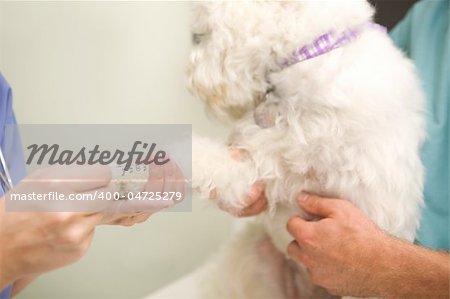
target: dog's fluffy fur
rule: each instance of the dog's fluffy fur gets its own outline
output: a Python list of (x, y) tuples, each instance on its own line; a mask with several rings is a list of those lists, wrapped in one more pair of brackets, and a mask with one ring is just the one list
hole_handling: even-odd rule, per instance
[[(206, 198), (213, 189), (217, 190), (220, 205), (237, 212), (245, 206), (244, 196), (256, 180), (265, 181), (269, 210), (251, 224), (211, 263), (207, 278), (201, 284), (209, 286), (208, 298), (282, 298), (270, 282), (264, 283), (262, 277), (269, 277), (254, 251), (258, 243), (268, 234), (279, 250), (284, 251), (291, 239), (285, 228), (287, 220), (294, 214), (307, 215), (296, 207), (296, 196), (303, 190), (325, 196), (346, 199), (356, 205), (384, 230), (395, 236), (413, 242), (419, 223), (420, 208), (422, 204), (423, 170), (419, 156), (419, 148), (424, 137), (423, 96), (413, 64), (395, 47), (387, 35), (377, 30), (367, 29), (355, 40), (326, 54), (280, 70), (279, 64), (299, 47), (310, 43), (319, 36), (330, 31), (341, 32), (371, 21), (374, 11), (368, 3), (362, 0), (344, 1), (326, 1), (276, 2), (205, 2), (195, 4), (193, 30), (196, 41), (189, 63), (189, 86), (207, 105), (215, 116), (232, 125), (232, 133), (228, 143), (249, 153), (242, 162), (229, 157), (227, 145), (201, 138), (193, 141), (193, 186)], [(265, 128), (255, 123), (255, 118), (275, 117), (275, 125)], [(264, 96), (271, 89), (269, 97)]]

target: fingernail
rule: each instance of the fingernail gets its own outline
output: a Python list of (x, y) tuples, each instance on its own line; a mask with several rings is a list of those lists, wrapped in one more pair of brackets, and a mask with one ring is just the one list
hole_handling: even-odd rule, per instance
[(301, 204), (301, 203), (305, 203), (308, 197), (309, 197), (309, 193), (303, 191), (299, 194), (298, 198), (298, 202)]
[(249, 191), (248, 198), (249, 196), (251, 200), (252, 198), (252, 200), (257, 198), (260, 192), (257, 188), (258, 187), (253, 187), (252, 189), (251, 187), (250, 193)]

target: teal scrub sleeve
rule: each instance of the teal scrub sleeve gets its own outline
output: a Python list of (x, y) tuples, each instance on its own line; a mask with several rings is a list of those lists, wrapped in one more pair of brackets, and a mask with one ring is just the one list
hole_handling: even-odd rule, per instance
[(449, 62), (450, 49), (449, 16), (450, 12), (448, 0), (426, 0), (416, 3), (401, 22), (391, 31), (391, 36), (395, 43), (414, 61), (426, 95), (427, 105), (427, 138), (421, 153), (422, 160), (426, 170), (424, 191), (425, 205), (422, 211), (422, 219), (417, 238), (418, 243), (429, 248), (449, 250), (449, 211), (450, 197), (449, 193), (450, 183), (449, 172), (450, 166), (449, 127), (450, 111), (449, 113), (450, 86), (449, 75), (450, 71)]

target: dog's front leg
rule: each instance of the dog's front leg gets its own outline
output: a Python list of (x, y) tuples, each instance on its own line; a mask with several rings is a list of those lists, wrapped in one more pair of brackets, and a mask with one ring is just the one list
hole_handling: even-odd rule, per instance
[(249, 191), (252, 185), (257, 179), (257, 172), (250, 158), (237, 161), (230, 156), (229, 149), (226, 145), (215, 142), (206, 138), (194, 137), (192, 149), (192, 185), (193, 189), (200, 193), (201, 197), (206, 198), (211, 198), (211, 192), (216, 193), (218, 204), (226, 210), (238, 215), (240, 211), (246, 207), (245, 196)]

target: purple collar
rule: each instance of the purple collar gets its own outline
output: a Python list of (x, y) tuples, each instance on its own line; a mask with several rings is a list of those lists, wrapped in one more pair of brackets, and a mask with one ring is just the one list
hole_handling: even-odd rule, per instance
[(367, 23), (352, 29), (347, 30), (338, 34), (333, 31), (331, 31), (318, 37), (312, 44), (309, 44), (302, 47), (293, 52), (291, 56), (283, 61), (281, 65), (281, 69), (284, 69), (294, 64), (317, 57), (321, 55), (325, 54), (350, 42), (354, 40), (366, 29), (370, 28), (378, 30), (384, 33), (388, 32), (387, 31), (386, 27), (375, 23)]

